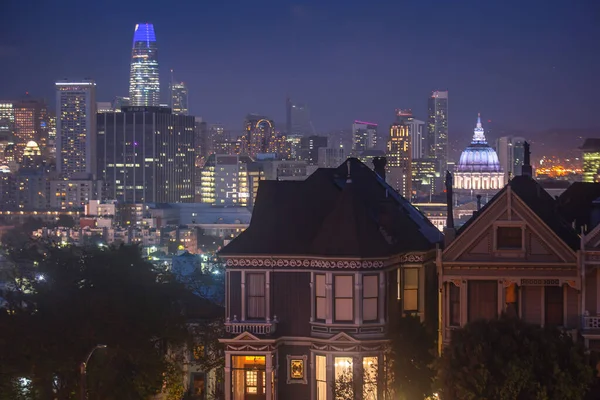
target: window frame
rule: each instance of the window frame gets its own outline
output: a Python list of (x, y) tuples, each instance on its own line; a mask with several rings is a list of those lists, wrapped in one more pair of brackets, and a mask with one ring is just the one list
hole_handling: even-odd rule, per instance
[[(266, 272), (246, 272), (245, 277), (245, 296), (246, 320), (266, 320), (267, 316), (267, 306), (266, 302), (267, 298), (266, 287)], [(262, 276), (263, 278), (263, 296), (251, 295), (250, 290), (251, 285), (249, 285), (249, 276), (253, 275)], [(250, 302), (250, 298), (262, 298), (263, 306), (264, 316), (250, 316), (250, 307), (249, 309)]]
[[(448, 282), (449, 287), (448, 292), (448, 327), (461, 327), (461, 287), (456, 285), (452, 282)], [(458, 309), (455, 316), (454, 308), (452, 307), (456, 304)], [(456, 296), (456, 299), (453, 299), (453, 291)]]
[[(363, 322), (369, 323), (378, 322), (380, 317), (379, 312), (379, 292), (380, 278), (379, 274), (364, 274), (361, 276), (362, 280), (362, 287), (363, 289), (361, 303), (363, 314), (362, 312), (363, 318)], [(372, 319), (365, 319), (365, 300), (375, 300), (375, 317)], [(375, 296), (365, 296), (365, 278), (375, 278), (376, 281), (375, 286)]]
[[(505, 253), (525, 253), (525, 224), (521, 221), (498, 221), (494, 223), (493, 238), (493, 248), (494, 252)], [(521, 231), (521, 245), (519, 248), (515, 247), (503, 247), (499, 246), (498, 242), (499, 236), (498, 232), (499, 228), (519, 228)]]
[[(565, 315), (564, 311), (565, 303), (564, 286), (544, 286), (544, 326), (564, 327), (565, 323)], [(548, 322), (548, 308), (549, 303), (548, 301), (549, 295), (548, 297), (549, 292), (554, 290), (560, 294), (561, 301), (560, 306), (560, 312), (561, 320), (559, 324), (553, 323)], [(554, 305), (557, 306), (559, 302), (553, 302)]]
[[(402, 308), (403, 312), (408, 313), (418, 313), (420, 308), (421, 303), (420, 298), (420, 282), (421, 274), (420, 272), (421, 268), (417, 267), (407, 267), (402, 269)], [(416, 287), (412, 288), (407, 288), (407, 281), (406, 276), (408, 271), (415, 271), (417, 274), (417, 280)], [(406, 308), (407, 292), (416, 292), (416, 309), (410, 309)]]
[[(498, 281), (493, 279), (475, 279), (467, 281), (467, 322), (472, 322), (483, 318), (479, 315), (475, 316), (472, 315), (475, 309), (476, 311), (475, 304), (482, 304), (481, 298), (475, 301), (470, 297), (476, 295), (475, 290), (472, 290), (473, 285), (479, 284), (486, 283), (494, 287), (493, 291), (494, 295), (495, 309), (495, 315), (490, 318), (492, 319), (496, 319), (499, 317), (498, 306), (499, 302), (498, 297)], [(483, 317), (485, 319), (489, 317)]]
[[(354, 298), (355, 274), (333, 274), (333, 321), (336, 323), (353, 323), (355, 318)], [(339, 320), (337, 317), (337, 299), (351, 299), (351, 310), (352, 314), (351, 319), (347, 320)], [(351, 297), (338, 297), (336, 292), (337, 286), (337, 277), (351, 277)]]
[[(320, 322), (325, 322), (327, 318), (327, 275), (324, 273), (315, 273), (314, 277), (314, 281), (315, 285), (314, 284), (315, 291), (314, 295), (315, 299), (314, 310), (314, 320)], [(324, 296), (319, 296), (318, 291), (318, 286), (317, 282), (319, 276), (323, 278), (324, 292)], [(323, 299), (325, 309), (324, 312), (324, 318), (319, 318), (318, 309), (319, 311), (319, 299)]]

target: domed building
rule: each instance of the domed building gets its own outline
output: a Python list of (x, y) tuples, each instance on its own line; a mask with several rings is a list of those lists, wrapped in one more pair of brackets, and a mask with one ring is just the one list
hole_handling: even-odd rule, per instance
[(505, 176), (500, 164), (496, 151), (488, 145), (479, 114), (474, 132), (473, 138), (470, 145), (462, 152), (459, 162), (456, 167), (454, 179), (454, 185), (455, 189), (464, 190), (500, 190), (505, 184)]

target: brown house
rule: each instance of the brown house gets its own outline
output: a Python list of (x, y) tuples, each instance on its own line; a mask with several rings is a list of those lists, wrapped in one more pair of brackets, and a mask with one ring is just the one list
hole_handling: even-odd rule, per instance
[(379, 399), (383, 390), (382, 369), (388, 322), (404, 313), (416, 314), (437, 328), (437, 281), (435, 267), (435, 247), (442, 239), (440, 232), (417, 210), (385, 183), (383, 165), (377, 164), (376, 173), (356, 159), (351, 159), (336, 169), (320, 169), (303, 182), (261, 181), (250, 226), (220, 252), (226, 262), (226, 328), (228, 335), (220, 340), (225, 346), (226, 399), (333, 400), (333, 381), (350, 376), (355, 399)]
[(580, 251), (580, 238), (576, 231), (559, 212), (557, 199), (552, 198), (531, 176), (523, 175), (514, 178), (489, 202), (456, 232), (456, 237), (443, 251), (439, 250), (437, 259), (442, 309), (440, 321), (441, 343), (448, 343), (453, 330), (471, 321), (482, 318), (497, 318), (502, 312), (518, 316), (528, 322), (543, 325), (555, 325), (569, 330), (580, 328), (582, 278), (582, 265)]

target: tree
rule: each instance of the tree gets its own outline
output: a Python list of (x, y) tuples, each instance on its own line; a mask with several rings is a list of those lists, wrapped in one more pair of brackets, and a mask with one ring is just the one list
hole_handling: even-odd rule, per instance
[(440, 396), (444, 399), (469, 400), (473, 399), (510, 400), (532, 399), (541, 400), (574, 400), (584, 398), (594, 380), (594, 371), (583, 346), (567, 334), (555, 328), (544, 328), (526, 323), (518, 319), (503, 316), (499, 319), (488, 321), (482, 320), (473, 322), (454, 332), (449, 346), (442, 354), (439, 371)]
[(155, 271), (152, 265), (144, 260), (138, 247), (122, 246), (117, 248), (45, 247), (38, 242), (37, 247), (43, 251), (13, 252), (9, 253), (14, 265), (8, 287), (0, 296), (6, 302), (0, 313), (0, 393), (5, 389), (22, 394), (21, 382), (31, 382), (30, 399), (72, 399), (77, 392), (79, 383), (79, 365), (91, 349), (98, 344), (107, 344), (107, 348), (96, 351), (89, 363), (87, 385), (90, 399), (145, 399), (163, 390), (166, 377), (175, 373), (171, 361), (166, 357), (167, 349), (181, 347), (191, 340), (183, 305), (182, 294), (189, 293), (171, 275)]
[(389, 365), (384, 369), (389, 370), (388, 379), (397, 398), (403, 400), (422, 399), (432, 395), (432, 384), (435, 377), (434, 363), (435, 359), (435, 338), (417, 316), (404, 316), (392, 323), (388, 335), (390, 342)]
[(63, 214), (59, 215), (57, 220), (55, 224), (56, 227), (74, 228), (75, 226), (75, 222), (73, 217), (69, 215), (68, 215)]

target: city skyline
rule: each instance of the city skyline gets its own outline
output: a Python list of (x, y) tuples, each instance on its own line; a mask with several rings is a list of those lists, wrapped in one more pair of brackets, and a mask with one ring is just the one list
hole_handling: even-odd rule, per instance
[[(413, 108), (416, 118), (426, 118), (425, 97), (435, 90), (448, 90), (454, 94), (450, 109), (449, 136), (469, 140), (472, 112), (481, 112), (486, 118), (516, 129), (523, 130), (596, 126), (591, 107), (596, 84), (592, 74), (599, 55), (582, 50), (598, 30), (590, 18), (597, 6), (590, 2), (574, 7), (536, 9), (537, 21), (526, 18), (533, 5), (514, 10), (500, 5), (484, 4), (479, 7), (427, 8), (429, 18), (435, 23), (431, 30), (412, 35), (405, 48), (424, 56), (398, 70), (392, 60), (372, 63), (372, 59), (383, 59), (398, 36), (406, 33), (419, 19), (408, 21), (405, 27), (389, 25), (383, 14), (393, 15), (399, 5), (386, 5), (366, 13), (364, 22), (374, 28), (359, 35), (350, 28), (364, 8), (362, 2), (350, 2), (342, 14), (334, 17), (333, 5), (277, 5), (261, 11), (265, 18), (275, 21), (248, 32), (242, 28), (258, 12), (242, 5), (226, 10), (217, 5), (203, 10), (207, 24), (186, 24), (198, 6), (193, 5), (177, 20), (170, 10), (152, 11), (151, 3), (145, 2), (143, 11), (136, 2), (130, 2), (110, 21), (111, 31), (101, 30), (107, 19), (94, 11), (95, 5), (86, 5), (87, 14), (77, 23), (87, 25), (84, 38), (73, 37), (66, 31), (59, 30), (49, 38), (34, 41), (28, 30), (38, 12), (48, 13), (46, 20), (60, 22), (66, 17), (42, 4), (30, 13), (20, 13), (18, 4), (10, 4), (5, 15), (18, 14), (19, 18), (5, 23), (0, 56), (13, 62), (4, 64), (6, 72), (0, 80), (4, 91), (2, 98), (16, 98), (27, 90), (37, 97), (51, 98), (52, 83), (63, 76), (72, 79), (91, 77), (98, 83), (98, 100), (110, 101), (114, 96), (127, 94), (127, 66), (131, 53), (129, 48), (132, 26), (141, 21), (153, 22), (159, 32), (161, 47), (161, 102), (168, 103), (168, 71), (174, 67), (191, 92), (190, 113), (238, 130), (247, 112), (269, 115), (279, 127), (285, 124), (285, 99), (287, 95), (308, 105), (317, 133), (348, 127), (348, 122), (360, 117), (386, 125), (392, 122), (394, 108)], [(42, 51), (39, 45), (50, 46), (54, 55), (40, 72), (32, 73), (30, 54)], [(258, 40), (263, 53), (274, 57), (275, 63), (259, 61), (250, 64), (237, 61), (254, 55), (255, 47), (247, 45)], [(78, 41), (84, 40), (93, 44), (100, 57), (87, 57), (84, 50), (78, 58)], [(428, 53), (423, 51), (435, 38), (447, 34), (438, 52)], [(364, 61), (351, 62), (350, 55), (368, 49), (372, 55)], [(418, 5), (402, 5), (407, 10), (421, 16), (426, 7)], [(216, 35), (207, 33), (218, 22), (227, 33)], [(63, 63), (65, 51), (76, 58), (76, 62)], [(503, 37), (500, 32), (505, 23), (514, 27)], [(571, 31), (570, 24), (579, 26), (582, 32)], [(569, 123), (565, 122), (561, 112), (570, 115)], [(460, 27), (455, 33), (451, 29), (454, 24)], [(281, 43), (287, 40), (289, 46), (281, 48)], [(449, 11), (447, 20), (441, 18)]]

